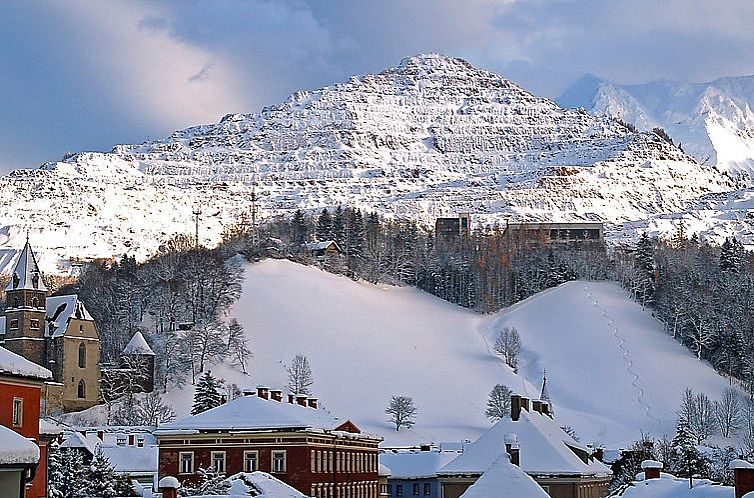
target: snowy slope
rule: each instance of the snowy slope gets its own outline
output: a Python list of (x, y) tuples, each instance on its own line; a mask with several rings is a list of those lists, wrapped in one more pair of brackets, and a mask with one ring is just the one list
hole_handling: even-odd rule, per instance
[(620, 85), (588, 75), (578, 81), (557, 100), (566, 107), (582, 107), (593, 114), (614, 116), (635, 125), (641, 130), (649, 130), (658, 126), (664, 128), (676, 142), (681, 142), (684, 150), (701, 162), (713, 165), (735, 177), (740, 178), (751, 185), (754, 178), (754, 126), (754, 76), (723, 78), (706, 83), (694, 84), (663, 80), (637, 85)]
[[(474, 439), (492, 425), (483, 415), (488, 394), (494, 384), (503, 382), (515, 391), (538, 398), (543, 368), (547, 368), (549, 388), (559, 422), (573, 426), (586, 442), (603, 442), (613, 447), (638, 439), (640, 429), (658, 436), (674, 431), (675, 413), (682, 389), (688, 385), (715, 398), (728, 384), (707, 365), (699, 362), (661, 330), (661, 325), (613, 284), (573, 282), (542, 293), (496, 315), (479, 315), (452, 305), (414, 289), (377, 286), (354, 281), (286, 261), (268, 260), (248, 267), (242, 296), (232, 313), (243, 323), (255, 356), (251, 379), (224, 365), (213, 368), (213, 373), (243, 387), (261, 384), (282, 388), (286, 381), (284, 364), (299, 352), (309, 356), (315, 379), (314, 392), (334, 415), (353, 419), (364, 431), (383, 435), (389, 445)], [(519, 377), (490, 353), (496, 330), (505, 325), (518, 327), (524, 346)], [(383, 412), (392, 394), (412, 395), (419, 410), (415, 430), (396, 433), (389, 425)], [(179, 415), (189, 412), (192, 388), (167, 395)]]
[[(552, 101), (533, 95), (507, 79), (455, 58), (432, 54), (405, 58), (398, 66), (377, 74), (360, 76), (317, 90), (297, 92), (282, 103), (265, 108), (256, 114), (228, 114), (219, 123), (180, 130), (166, 138), (137, 145), (118, 145), (109, 153), (82, 152), (34, 170), (20, 170), (0, 179), (0, 247), (20, 247), (29, 228), (32, 242), (49, 270), (66, 271), (66, 264), (56, 269), (57, 259), (110, 257), (128, 253), (142, 260), (174, 233), (193, 233), (193, 207), (201, 205), (200, 234), (205, 244), (217, 243), (224, 227), (249, 213), (252, 184), (260, 196), (261, 217), (288, 213), (297, 208), (314, 209), (346, 203), (391, 216), (407, 217), (429, 224), (438, 216), (468, 210), (476, 223), (490, 224), (507, 218), (537, 221), (605, 220), (610, 237), (626, 224), (629, 238), (648, 219), (685, 213), (705, 195), (731, 191), (733, 183), (710, 166), (699, 164), (652, 133), (632, 133), (613, 120), (559, 107)], [(713, 230), (719, 221), (707, 215), (698, 223), (702, 232)], [(0, 264), (10, 258), (0, 253)]]

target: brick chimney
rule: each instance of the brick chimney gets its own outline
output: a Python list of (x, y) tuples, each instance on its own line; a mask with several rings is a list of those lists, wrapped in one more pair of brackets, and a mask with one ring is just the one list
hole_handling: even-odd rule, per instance
[(596, 447), (594, 451), (594, 458), (601, 462), (604, 462), (604, 448), (600, 447)]
[(728, 467), (734, 471), (734, 476), (735, 498), (741, 498), (750, 491), (754, 491), (754, 464), (743, 460), (732, 460)]
[(532, 400), (532, 412), (542, 413), (542, 402), (539, 400)]
[(297, 395), (296, 396), (296, 403), (301, 406), (307, 406), (307, 397), (308, 396), (299, 394)]
[(519, 420), (520, 416), (521, 406), (521, 396), (517, 394), (511, 394), (511, 420), (515, 421)]
[(510, 460), (513, 465), (520, 466), (520, 449), (517, 434), (505, 434), (504, 438), (505, 450), (509, 456)]
[(641, 462), (641, 468), (644, 470), (645, 480), (656, 479), (660, 479), (660, 472), (663, 467), (663, 463), (653, 460), (645, 460)]
[(295, 395), (292, 393), (288, 393), (287, 398), (287, 400), (289, 404), (293, 404), (295, 401)]
[(264, 386), (257, 386), (257, 396), (261, 398), (266, 400), (269, 399), (269, 388)]
[(527, 411), (528, 413), (530, 410), (530, 399), (527, 397), (522, 396), (521, 399), (521, 408)]
[(318, 399), (316, 398), (309, 398), (308, 397), (307, 402), (308, 407), (315, 409), (319, 408), (318, 407)]
[(102, 430), (98, 430), (97, 433), (97, 437), (102, 441), (104, 441), (104, 431)]
[(159, 481), (158, 488), (162, 494), (162, 498), (177, 498), (177, 491), (180, 487), (180, 483), (175, 477), (171, 476), (166, 476)]
[(549, 402), (545, 401), (541, 401), (541, 413), (552, 418), (552, 414), (550, 410), (550, 407)]
[(270, 390), (270, 395), (271, 399), (278, 402), (282, 402), (282, 390), (278, 390), (276, 389), (274, 390)]

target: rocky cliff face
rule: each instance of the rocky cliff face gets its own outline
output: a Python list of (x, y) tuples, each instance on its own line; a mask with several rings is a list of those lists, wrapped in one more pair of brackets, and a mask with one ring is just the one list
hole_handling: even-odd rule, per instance
[[(109, 153), (80, 153), (34, 170), (20, 170), (0, 179), (0, 245), (17, 247), (29, 227), (34, 245), (57, 258), (67, 256), (98, 257), (130, 253), (144, 258), (173, 233), (192, 233), (194, 205), (202, 208), (200, 235), (206, 243), (217, 242), (224, 227), (248, 211), (252, 184), (260, 196), (262, 216), (347, 203), (388, 215), (410, 217), (430, 224), (434, 217), (462, 210), (472, 212), (475, 223), (492, 224), (505, 218), (531, 220), (604, 220), (614, 237), (632, 236), (637, 227), (644, 229), (654, 218), (689, 216), (704, 198), (732, 190), (732, 182), (713, 168), (699, 163), (653, 133), (633, 133), (611, 118), (593, 116), (582, 110), (563, 109), (550, 100), (534, 96), (499, 75), (475, 68), (463, 60), (432, 54), (404, 59), (399, 66), (376, 75), (360, 76), (319, 90), (298, 92), (280, 104), (263, 109), (259, 114), (231, 114), (215, 124), (181, 130), (164, 139), (137, 145), (118, 145)], [(716, 225), (707, 215), (698, 227), (702, 232)]]

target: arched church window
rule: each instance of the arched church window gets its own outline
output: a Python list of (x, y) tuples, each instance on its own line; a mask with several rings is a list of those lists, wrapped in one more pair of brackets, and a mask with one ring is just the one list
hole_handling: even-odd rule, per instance
[(79, 399), (84, 399), (86, 396), (86, 386), (84, 381), (83, 379), (79, 381), (78, 386), (78, 390), (77, 395)]
[(83, 342), (79, 344), (78, 357), (78, 364), (79, 368), (85, 368), (86, 366), (86, 347), (84, 343)]
[(38, 298), (34, 297), (32, 300), (32, 307), (37, 308), (39, 307), (39, 303)]

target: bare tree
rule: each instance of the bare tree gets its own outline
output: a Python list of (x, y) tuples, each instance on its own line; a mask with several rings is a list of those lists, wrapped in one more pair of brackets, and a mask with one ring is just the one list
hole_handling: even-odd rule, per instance
[(678, 413), (679, 422), (687, 425), (695, 437), (697, 444), (700, 444), (706, 439), (714, 433), (718, 424), (716, 417), (714, 403), (703, 393), (694, 394), (691, 388), (686, 387), (682, 396), (681, 406)]
[(228, 325), (228, 355), (230, 356), (232, 364), (241, 368), (243, 373), (247, 375), (247, 364), (253, 356), (252, 352), (248, 347), (245, 333), (243, 327), (236, 319), (232, 319)]
[(521, 342), (520, 337), (516, 328), (504, 327), (500, 332), (494, 346), (495, 351), (505, 362), (508, 365), (516, 371), (517, 371), (518, 358), (521, 348)]
[(164, 404), (161, 395), (156, 391), (152, 392), (140, 397), (139, 401), (136, 406), (135, 413), (137, 420), (140, 425), (156, 426), (162, 423), (170, 422), (175, 419), (175, 411), (169, 406)]
[(189, 330), (184, 333), (185, 344), (189, 353), (192, 371), (192, 383), (195, 382), (196, 374), (204, 372), (206, 367), (224, 358), (227, 353), (225, 337), (225, 327), (217, 320), (201, 321), (196, 324)]
[(727, 438), (736, 433), (741, 429), (744, 421), (742, 403), (736, 391), (731, 388), (727, 388), (723, 393), (720, 401), (715, 402), (715, 415), (720, 433), (723, 437)]
[(314, 382), (312, 372), (307, 357), (302, 354), (297, 354), (293, 359), (290, 366), (286, 368), (288, 375), (288, 381), (287, 388), (296, 394), (311, 395), (311, 387)]
[(485, 415), (492, 420), (495, 421), (499, 420), (510, 414), (511, 402), (510, 398), (512, 393), (510, 389), (505, 385), (497, 384), (493, 388), (489, 395)]
[(393, 423), (397, 432), (402, 427), (409, 429), (415, 424), (414, 420), (416, 415), (417, 410), (414, 405), (413, 398), (408, 396), (392, 396), (388, 407), (385, 411), (386, 414), (390, 415), (389, 422)]

